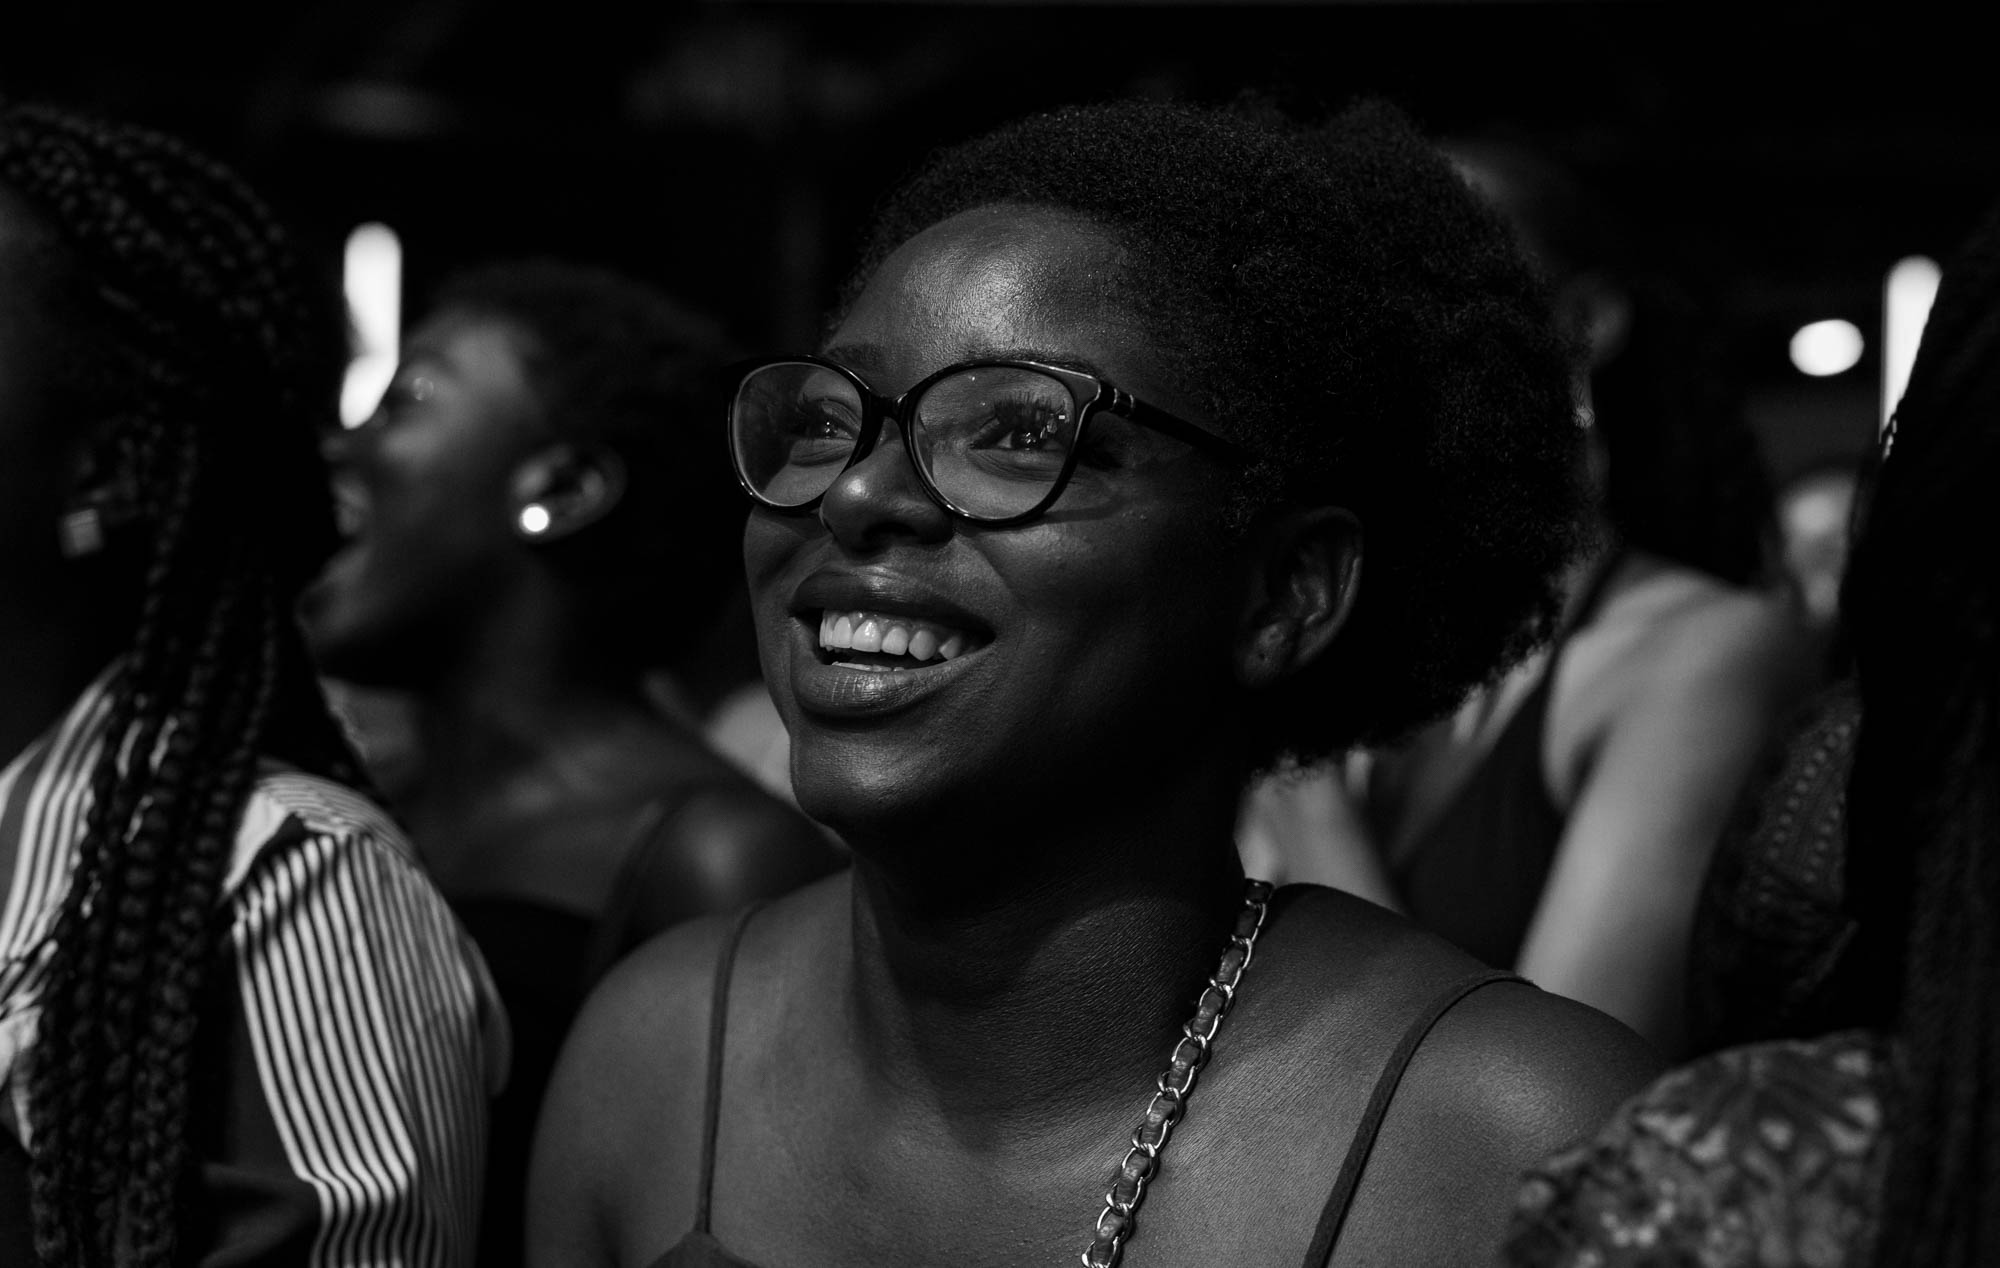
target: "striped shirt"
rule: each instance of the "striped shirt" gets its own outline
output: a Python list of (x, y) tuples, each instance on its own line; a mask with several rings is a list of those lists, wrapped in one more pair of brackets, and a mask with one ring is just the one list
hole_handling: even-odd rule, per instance
[[(402, 835), (374, 805), (339, 785), (267, 763), (243, 809), (222, 899), (229, 912), (228, 966), (201, 1023), (225, 1066), (218, 1121), (191, 1124), (199, 1157), (204, 1244), (183, 1248), (208, 1268), (233, 1264), (453, 1268), (472, 1262), (489, 1097), (505, 1073), (506, 1029), (481, 960), (419, 867)], [(104, 742), (111, 700), (100, 679), (51, 730), (0, 771), (0, 1063), (0, 1134), (33, 1151), (23, 1056), (31, 1051), (59, 913), (91, 800), (91, 773)]]

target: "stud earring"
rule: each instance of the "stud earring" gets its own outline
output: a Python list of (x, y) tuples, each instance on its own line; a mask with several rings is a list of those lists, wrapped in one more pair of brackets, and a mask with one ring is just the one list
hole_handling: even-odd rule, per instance
[(530, 540), (539, 538), (548, 532), (552, 524), (552, 517), (548, 508), (540, 502), (532, 502), (522, 507), (517, 514), (517, 527), (521, 536)]
[(64, 557), (73, 559), (95, 554), (104, 548), (106, 537), (103, 515), (96, 506), (88, 506), (68, 512), (61, 517), (58, 524), (59, 547)]

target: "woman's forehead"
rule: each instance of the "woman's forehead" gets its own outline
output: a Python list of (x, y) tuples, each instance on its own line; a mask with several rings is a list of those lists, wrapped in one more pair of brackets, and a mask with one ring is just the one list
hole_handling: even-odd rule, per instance
[(528, 336), (513, 323), (501, 317), (461, 310), (445, 310), (425, 318), (404, 341), (400, 356), (406, 366), (420, 365), (453, 378), (490, 385), (502, 391), (524, 392), (528, 384), (523, 344)]
[(969, 359), (1017, 357), (1104, 367), (1107, 373), (1145, 338), (1125, 292), (1125, 252), (1106, 231), (1078, 217), (1038, 208), (994, 207), (963, 213), (929, 228), (894, 251), (877, 270), (827, 344), (825, 352), (861, 370), (898, 376)]

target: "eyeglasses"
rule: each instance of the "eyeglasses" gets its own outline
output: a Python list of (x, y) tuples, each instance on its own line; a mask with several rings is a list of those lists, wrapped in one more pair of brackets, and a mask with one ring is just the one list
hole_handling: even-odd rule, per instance
[(868, 455), (879, 440), (885, 419), (895, 421), (922, 486), (933, 501), (955, 516), (999, 526), (1024, 522), (1045, 512), (1059, 497), (1075, 470), (1093, 420), (1105, 411), (1182, 441), (1236, 465), (1249, 461), (1249, 452), (1215, 434), (1144, 402), (1092, 374), (1030, 361), (996, 360), (955, 364), (929, 376), (894, 400), (879, 396), (852, 370), (822, 358), (800, 356), (755, 363), (740, 372), (728, 415), (732, 456), (739, 482), (754, 500), (777, 511), (811, 511), (845, 471)]

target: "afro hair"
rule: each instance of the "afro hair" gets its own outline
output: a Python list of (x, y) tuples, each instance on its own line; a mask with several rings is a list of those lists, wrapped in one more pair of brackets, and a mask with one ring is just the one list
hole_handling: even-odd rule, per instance
[(1208, 419), (1260, 456), (1245, 473), (1231, 528), (1240, 532), (1258, 512), (1289, 504), (1344, 506), (1362, 522), (1363, 577), (1348, 623), (1330, 654), (1256, 703), (1261, 758), (1312, 760), (1360, 743), (1389, 742), (1446, 710), (1545, 636), (1558, 601), (1560, 572), (1582, 541), (1581, 437), (1572, 397), (1574, 350), (1553, 324), (1545, 288), (1508, 229), (1397, 110), (1366, 102), (1315, 128), (1260, 111), (1129, 101), (1066, 109), (1026, 119), (938, 155), (883, 205), (840, 305), (847, 307), (890, 252), (930, 226), (973, 208), (1012, 203), (1076, 214), (1111, 234), (1129, 256), (1126, 294), (1159, 347), (1179, 363)]

